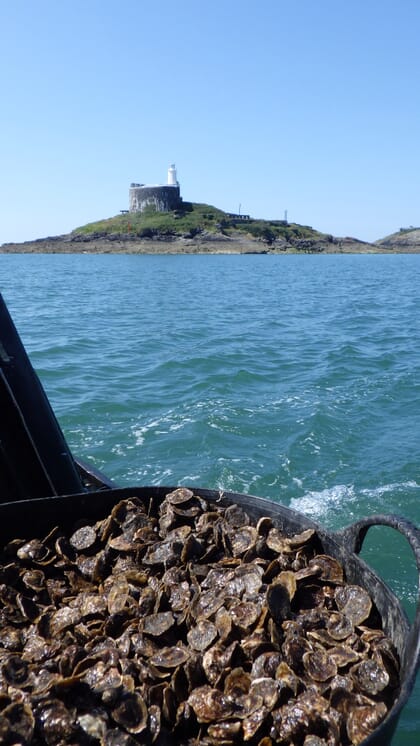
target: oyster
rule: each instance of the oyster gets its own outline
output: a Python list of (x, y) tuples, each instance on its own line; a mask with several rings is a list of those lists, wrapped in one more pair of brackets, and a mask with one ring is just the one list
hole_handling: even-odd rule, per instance
[(337, 606), (343, 615), (350, 619), (353, 625), (359, 625), (368, 618), (372, 608), (372, 602), (367, 592), (359, 586), (355, 585), (349, 585), (337, 589), (335, 596)]
[(272, 518), (262, 517), (255, 523), (241, 506), (223, 504), (223, 499), (210, 504), (186, 487), (173, 490), (160, 504), (133, 496), (118, 503), (106, 517), (93, 523), (82, 522), (70, 528), (54, 527), (47, 537), (9, 540), (0, 556), (0, 740), (5, 746), (51, 744), (126, 746), (142, 744), (193, 746), (274, 746), (357, 746), (384, 718), (399, 686), (399, 661), (392, 642), (378, 626), (378, 615), (365, 589), (347, 584), (341, 564), (323, 552), (321, 540), (312, 528), (288, 537)]
[(209, 723), (227, 720), (231, 717), (234, 711), (234, 705), (230, 697), (219, 690), (207, 685), (205, 685), (194, 690), (190, 695), (188, 699), (188, 703), (193, 709), (199, 723)]
[(350, 711), (348, 717), (346, 725), (347, 733), (351, 742), (355, 746), (359, 744), (372, 733), (385, 716), (387, 711), (386, 705), (382, 702), (356, 707)]

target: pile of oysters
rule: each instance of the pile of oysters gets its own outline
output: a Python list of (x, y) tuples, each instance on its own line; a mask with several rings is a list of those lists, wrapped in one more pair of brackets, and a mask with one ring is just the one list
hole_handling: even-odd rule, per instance
[(312, 528), (288, 537), (266, 516), (254, 522), (240, 506), (207, 501), (182, 486), (168, 494), (162, 502), (144, 501), (135, 496), (117, 503), (106, 518), (90, 525), (80, 521), (68, 532), (56, 527), (45, 538), (11, 540), (0, 554), (0, 740), (1, 744), (134, 746), (140, 744), (199, 746), (246, 744), (258, 746), (345, 746), (360, 744), (386, 716), (399, 686), (399, 661), (393, 645), (381, 628), (381, 620), (366, 590), (346, 582), (340, 562), (324, 554), (317, 534)]

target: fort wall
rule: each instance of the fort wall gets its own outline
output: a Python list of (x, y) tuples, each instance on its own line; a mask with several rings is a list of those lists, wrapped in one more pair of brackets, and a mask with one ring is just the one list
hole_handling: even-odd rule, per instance
[(166, 212), (174, 210), (178, 208), (182, 202), (179, 185), (174, 186), (170, 185), (156, 186), (152, 186), (132, 184), (129, 190), (129, 212), (143, 212), (150, 207), (158, 212)]

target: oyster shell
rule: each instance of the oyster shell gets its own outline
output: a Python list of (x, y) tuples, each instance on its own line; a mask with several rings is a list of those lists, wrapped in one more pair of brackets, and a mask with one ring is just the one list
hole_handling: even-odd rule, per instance
[(183, 746), (274, 746), (356, 746), (377, 727), (386, 714), (399, 686), (399, 660), (392, 643), (377, 623), (378, 615), (365, 589), (347, 584), (339, 561), (322, 553), (322, 543), (313, 528), (288, 537), (268, 516), (254, 522), (242, 507), (215, 502), (211, 505), (187, 488), (179, 487), (158, 504), (152, 499), (142, 502), (135, 495), (118, 503), (104, 519), (70, 528), (54, 527), (47, 537), (8, 541), (0, 557), (0, 742), (8, 744), (60, 744), (118, 746), (179, 744)]

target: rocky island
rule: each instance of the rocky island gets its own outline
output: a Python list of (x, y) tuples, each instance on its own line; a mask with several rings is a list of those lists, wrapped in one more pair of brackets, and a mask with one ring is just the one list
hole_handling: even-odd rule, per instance
[(243, 215), (232, 215), (210, 205), (182, 201), (177, 209), (161, 212), (152, 207), (141, 212), (122, 211), (119, 215), (82, 226), (65, 235), (51, 236), (21, 243), (6, 243), (0, 246), (0, 253), (114, 253), (137, 254), (238, 254), (250, 253), (265, 254), (298, 253), (420, 253), (420, 228), (401, 229), (398, 233), (373, 243), (364, 242), (352, 237), (337, 237), (317, 231), (311, 227), (288, 222), (284, 220), (262, 220)]
[(120, 211), (119, 215), (91, 223), (75, 229), (69, 234), (49, 237), (21, 243), (7, 243), (0, 246), (0, 253), (113, 253), (136, 254), (232, 254), (254, 253), (259, 254), (300, 253), (385, 253), (407, 251), (420, 252), (420, 229), (400, 229), (404, 234), (413, 230), (417, 234), (412, 238), (404, 235), (403, 240), (393, 242), (393, 235), (372, 244), (350, 237), (339, 238), (318, 231), (309, 226), (290, 223), (286, 220), (269, 220), (255, 219), (248, 215), (229, 213), (210, 205), (185, 201), (181, 195), (175, 163), (168, 167), (167, 182), (162, 184), (131, 183), (129, 191), (129, 209)]

